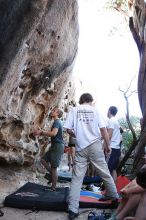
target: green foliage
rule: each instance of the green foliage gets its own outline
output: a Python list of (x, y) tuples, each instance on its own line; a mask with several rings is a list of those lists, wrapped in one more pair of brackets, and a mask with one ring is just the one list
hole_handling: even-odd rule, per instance
[(122, 7), (127, 10), (127, 1), (125, 0), (107, 0), (106, 6), (107, 10), (108, 8), (111, 9), (117, 7)]
[[(133, 138), (131, 130), (130, 130), (127, 122), (125, 118), (120, 118), (119, 121), (120, 125), (122, 128), (124, 132), (123, 131), (122, 138), (122, 142), (123, 140), (122, 144), (127, 152), (127, 150), (128, 150), (131, 145), (131, 144), (133, 140)], [(140, 127), (140, 118), (135, 116), (131, 116), (130, 119), (130, 121), (134, 130), (136, 134), (137, 140), (139, 137), (141, 128)]]
[(111, 36), (117, 34), (120, 36), (124, 36), (123, 35), (128, 33), (129, 29), (129, 17), (127, 16), (128, 14), (128, 8), (127, 1), (125, 0), (106, 0), (104, 9), (108, 14), (108, 12), (112, 14), (112, 16), (114, 15), (113, 19), (112, 20), (112, 24), (110, 28), (109, 36)]

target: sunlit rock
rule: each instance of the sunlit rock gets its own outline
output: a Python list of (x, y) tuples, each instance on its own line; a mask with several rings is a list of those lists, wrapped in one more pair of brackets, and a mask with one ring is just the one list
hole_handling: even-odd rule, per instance
[(69, 98), (68, 94), (71, 94), (73, 89), (70, 77), (77, 51), (78, 31), (77, 4), (75, 0), (20, 0), (22, 1), (2, 0), (0, 4), (0, 88), (0, 161), (4, 162), (7, 164), (30, 165), (34, 164), (35, 160), (40, 157), (40, 146), (46, 144), (49, 140), (36, 138), (32, 135), (32, 126), (38, 126), (43, 127), (48, 126), (48, 116), (50, 111), (54, 106), (59, 105), (64, 111), (74, 97)]

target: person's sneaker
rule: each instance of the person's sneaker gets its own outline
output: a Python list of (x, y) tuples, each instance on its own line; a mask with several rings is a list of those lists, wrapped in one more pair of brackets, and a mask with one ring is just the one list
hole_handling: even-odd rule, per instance
[(110, 217), (111, 219), (112, 214), (110, 213), (106, 213), (105, 211), (103, 212), (104, 218), (109, 220)]
[(88, 220), (96, 220), (97, 218), (97, 214), (95, 212), (91, 211), (92, 212), (89, 212), (88, 216)]
[(78, 217), (79, 215), (79, 213), (74, 213), (74, 212), (70, 210), (68, 211), (69, 215), (68, 213), (68, 219), (71, 220), (72, 220)]
[(104, 211), (103, 213), (101, 212), (102, 213), (97, 213), (92, 211), (90, 212), (89, 212), (88, 216), (88, 220), (104, 220), (108, 219), (111, 215), (109, 216), (110, 215), (106, 216)]

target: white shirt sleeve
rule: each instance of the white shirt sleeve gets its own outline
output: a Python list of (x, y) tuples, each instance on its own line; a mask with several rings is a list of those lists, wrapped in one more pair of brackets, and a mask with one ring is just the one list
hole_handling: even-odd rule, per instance
[(107, 128), (108, 127), (110, 129), (114, 129), (114, 121), (111, 119), (109, 119), (108, 124)]
[(98, 124), (99, 128), (102, 128), (107, 126), (106, 122), (104, 118), (101, 113), (100, 113), (97, 111)]

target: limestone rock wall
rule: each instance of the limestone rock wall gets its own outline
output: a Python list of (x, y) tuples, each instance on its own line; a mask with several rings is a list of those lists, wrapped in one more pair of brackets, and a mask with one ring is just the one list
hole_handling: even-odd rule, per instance
[(32, 128), (35, 124), (41, 127), (49, 126), (48, 121), (48, 116), (50, 111), (54, 106), (59, 105), (62, 109), (66, 111), (67, 106), (73, 102), (73, 86), (70, 77), (77, 51), (78, 35), (78, 17), (77, 15), (78, 9), (76, 0), (6, 0), (1, 0), (0, 3), (0, 89), (0, 163), (12, 164), (14, 163), (19, 165), (32, 164), (41, 155), (40, 146), (47, 144), (47, 140), (37, 139), (32, 135)]

